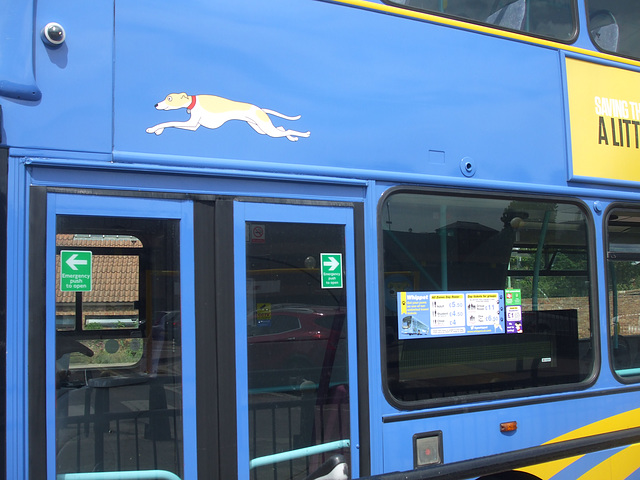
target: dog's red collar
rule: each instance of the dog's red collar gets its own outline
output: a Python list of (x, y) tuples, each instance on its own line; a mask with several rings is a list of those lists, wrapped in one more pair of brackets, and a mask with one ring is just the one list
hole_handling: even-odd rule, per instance
[(195, 107), (196, 101), (196, 95), (193, 95), (192, 98), (190, 105), (187, 108), (187, 113), (191, 113), (191, 110)]

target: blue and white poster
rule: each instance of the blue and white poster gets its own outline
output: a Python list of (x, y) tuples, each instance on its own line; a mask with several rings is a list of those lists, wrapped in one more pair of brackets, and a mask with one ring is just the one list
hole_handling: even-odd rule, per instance
[(398, 325), (399, 339), (451, 336), (466, 336), (473, 335), (505, 333), (505, 316), (504, 291), (465, 292), (398, 292)]

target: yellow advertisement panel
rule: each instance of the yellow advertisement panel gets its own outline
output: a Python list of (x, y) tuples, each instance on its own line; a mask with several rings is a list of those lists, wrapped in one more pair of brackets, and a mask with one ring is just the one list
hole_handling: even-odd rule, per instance
[(640, 73), (568, 58), (566, 62), (571, 137), (573, 177), (588, 177), (600, 179), (640, 182)]

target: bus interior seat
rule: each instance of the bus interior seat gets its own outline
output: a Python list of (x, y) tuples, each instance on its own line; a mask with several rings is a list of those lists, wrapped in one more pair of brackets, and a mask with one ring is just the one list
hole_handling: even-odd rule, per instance
[(626, 336), (618, 335), (612, 338), (614, 365), (616, 369), (623, 369), (638, 368), (640, 365), (640, 337), (630, 335)]
[(619, 27), (615, 18), (611, 12), (607, 10), (600, 10), (591, 15), (589, 25), (589, 32), (595, 44), (604, 50), (611, 52), (617, 52), (619, 39)]
[(526, 0), (517, 0), (502, 7), (490, 15), (486, 20), (487, 23), (498, 26), (515, 30), (523, 30), (526, 17)]
[(349, 476), (348, 471), (348, 464), (344, 456), (340, 454), (337, 454), (332, 456), (317, 469), (308, 476), (307, 476), (305, 480), (348, 480)]

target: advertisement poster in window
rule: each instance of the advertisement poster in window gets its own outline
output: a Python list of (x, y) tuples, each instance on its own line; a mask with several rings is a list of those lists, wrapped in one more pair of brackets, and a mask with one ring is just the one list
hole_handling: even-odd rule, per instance
[(398, 335), (400, 339), (452, 336), (467, 336), (487, 334), (522, 333), (520, 290), (496, 291), (448, 292), (398, 292)]

